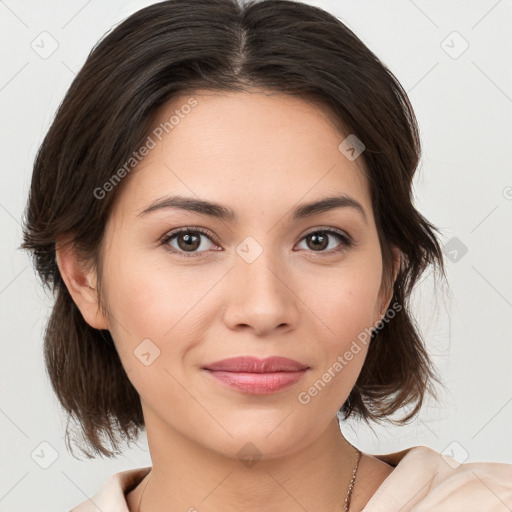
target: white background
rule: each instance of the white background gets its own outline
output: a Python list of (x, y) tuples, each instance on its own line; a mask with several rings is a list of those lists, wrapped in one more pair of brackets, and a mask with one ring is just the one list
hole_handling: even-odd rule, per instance
[[(449, 288), (434, 290), (428, 274), (415, 297), (417, 317), (428, 347), (448, 389), (441, 403), (427, 402), (419, 418), (407, 427), (375, 426), (375, 435), (368, 427), (350, 422), (341, 426), (347, 438), (368, 454), (388, 453), (417, 445), (426, 445), (440, 452), (453, 449), (455, 457), (470, 461), (512, 462), (512, 336), (510, 327), (512, 318), (512, 1), (327, 0), (312, 2), (341, 18), (389, 67), (407, 90), (419, 121), (424, 152), (415, 183), (416, 205), (421, 212), (443, 231), (443, 243), (464, 244), (468, 252), (455, 261), (446, 258)], [(21, 242), (21, 219), (27, 196), (33, 159), (57, 107), (93, 45), (109, 28), (151, 1), (21, 1), (0, 1), (0, 27), (1, 185), (0, 200), (1, 244), (0, 287), (2, 339), (0, 412), (1, 438), (0, 511), (64, 511), (92, 496), (112, 473), (151, 464), (144, 435), (139, 442), (140, 449), (127, 449), (124, 456), (114, 460), (74, 460), (64, 445), (65, 419), (52, 392), (43, 364), (42, 335), (51, 304), (36, 277), (28, 256), (17, 248)], [(59, 44), (55, 52), (44, 60), (30, 46), (46, 30)], [(49, 460), (52, 450), (41, 442), (50, 443), (58, 458), (45, 470), (30, 456), (36, 450)], [(465, 42), (470, 46), (455, 59)]]

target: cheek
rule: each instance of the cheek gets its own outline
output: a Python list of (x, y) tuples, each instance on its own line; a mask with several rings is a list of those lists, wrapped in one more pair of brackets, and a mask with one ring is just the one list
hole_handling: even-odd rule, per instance
[(324, 297), (327, 304), (324, 306), (323, 313), (325, 316), (325, 321), (338, 336), (339, 341), (345, 343), (349, 340), (356, 338), (360, 332), (374, 325), (378, 290), (371, 288), (363, 288), (360, 282), (353, 286), (347, 286), (340, 290), (326, 290)]
[(186, 271), (183, 267), (165, 267), (146, 261), (142, 263), (133, 258), (124, 260), (118, 264), (109, 266), (109, 272), (105, 274), (105, 281), (106, 300), (111, 318), (111, 331), (121, 358), (127, 367), (133, 362), (133, 353), (144, 340), (151, 340), (161, 352), (160, 361), (180, 359), (180, 354), (191, 344), (190, 339), (194, 340), (193, 344), (199, 341), (197, 330), (206, 320), (206, 314), (201, 310), (204, 306), (202, 300), (212, 288), (212, 280), (202, 278), (199, 269)]
[(335, 349), (339, 349), (354, 339), (362, 332), (373, 327), (378, 317), (379, 311), (379, 294), (381, 278), (381, 264), (373, 258), (354, 258), (350, 265), (341, 266), (337, 272), (322, 276), (318, 275), (311, 282), (316, 282), (316, 286), (309, 286), (305, 301), (312, 311), (317, 313), (324, 327), (323, 331), (332, 335), (324, 339), (333, 340), (331, 344)]
[(311, 332), (315, 333), (314, 340), (318, 348), (315, 353), (318, 357), (314, 371), (297, 396), (299, 403), (307, 407), (309, 416), (317, 418), (329, 418), (338, 410), (349, 395), (357, 380), (365, 361), (371, 337), (371, 330), (374, 326), (375, 312), (380, 282), (379, 266), (376, 266), (372, 272), (371, 267), (346, 269), (338, 273), (335, 279), (324, 279), (317, 282), (323, 286), (313, 289), (310, 285), (308, 299), (311, 310), (318, 313), (318, 317), (314, 315), (316, 324)]
[(128, 264), (119, 267), (108, 276), (108, 306), (112, 318), (110, 330), (120, 359), (129, 379), (145, 403), (156, 403), (160, 400), (172, 400), (175, 407), (186, 407), (187, 396), (176, 382), (184, 382), (183, 367), (185, 354), (201, 339), (197, 332), (190, 329), (189, 315), (194, 315), (193, 307), (198, 301), (196, 294), (190, 291), (201, 292), (204, 286), (190, 284), (186, 298), (180, 283), (164, 278), (160, 272), (156, 272), (146, 267), (144, 272), (127, 272)]

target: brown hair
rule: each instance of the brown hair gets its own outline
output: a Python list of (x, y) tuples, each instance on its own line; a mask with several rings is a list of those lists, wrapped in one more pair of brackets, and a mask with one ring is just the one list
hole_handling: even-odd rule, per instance
[[(33, 252), (36, 267), (44, 283), (54, 291), (55, 302), (45, 333), (44, 347), (45, 363), (54, 390), (68, 417), (77, 420), (83, 438), (93, 453), (78, 444), (87, 457), (116, 455), (122, 437), (129, 442), (137, 438), (144, 423), (139, 395), (127, 377), (109, 332), (91, 328), (84, 320), (64, 284), (56, 262), (55, 244), (59, 236), (70, 233), (79, 253), (99, 264), (98, 254), (109, 213), (123, 182), (99, 199), (94, 191), (103, 186), (143, 143), (148, 134), (150, 122), (164, 102), (187, 90), (245, 91), (249, 86), (294, 95), (323, 104), (346, 130), (364, 143), (363, 161), (371, 192), (371, 198), (383, 256), (383, 285), (393, 287), (393, 301), (403, 308), (386, 326), (373, 332), (366, 360), (349, 398), (340, 410), (347, 419), (350, 415), (368, 420), (404, 423), (418, 414), (427, 391), (436, 396), (433, 381), (441, 383), (410, 312), (408, 302), (413, 287), (429, 264), (444, 274), (442, 251), (434, 233), (437, 229), (413, 207), (412, 181), (420, 156), (420, 144), (416, 119), (406, 94), (394, 75), (342, 22), (320, 8), (288, 0), (267, 0), (241, 3), (234, 0), (169, 0), (143, 8), (119, 24), (94, 47), (69, 89), (36, 156), (26, 214), (23, 247)], [(392, 245), (404, 253), (397, 277), (393, 284)], [(413, 409), (398, 422), (388, 417), (407, 404)], [(102, 445), (106, 435), (114, 451)], [(69, 441), (69, 422), (65, 434)]]

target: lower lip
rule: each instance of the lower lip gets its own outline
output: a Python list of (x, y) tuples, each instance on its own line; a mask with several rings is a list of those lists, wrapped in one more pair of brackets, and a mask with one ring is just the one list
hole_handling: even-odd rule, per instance
[(293, 371), (265, 373), (241, 372), (217, 371), (207, 370), (208, 373), (224, 384), (239, 391), (251, 394), (271, 394), (296, 383), (303, 377), (307, 369), (300, 371)]

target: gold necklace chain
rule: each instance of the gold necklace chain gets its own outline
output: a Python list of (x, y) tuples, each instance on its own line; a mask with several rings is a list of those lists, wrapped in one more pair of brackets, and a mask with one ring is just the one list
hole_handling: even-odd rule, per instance
[(345, 499), (344, 506), (344, 512), (348, 512), (350, 508), (351, 500), (353, 491), (355, 484), (359, 463), (362, 455), (361, 451), (356, 448), (357, 455), (356, 456), (356, 463), (353, 472), (347, 495)]
[[(356, 449), (357, 453), (356, 459), (356, 463), (352, 473), (352, 477), (349, 486), (347, 495), (345, 499), (344, 506), (344, 512), (349, 512), (353, 490), (354, 488), (359, 464), (362, 454), (360, 450)], [(145, 491), (149, 481), (151, 475), (149, 475), (148, 479), (141, 494), (138, 505), (137, 512), (140, 512), (140, 509), (143, 495)]]

